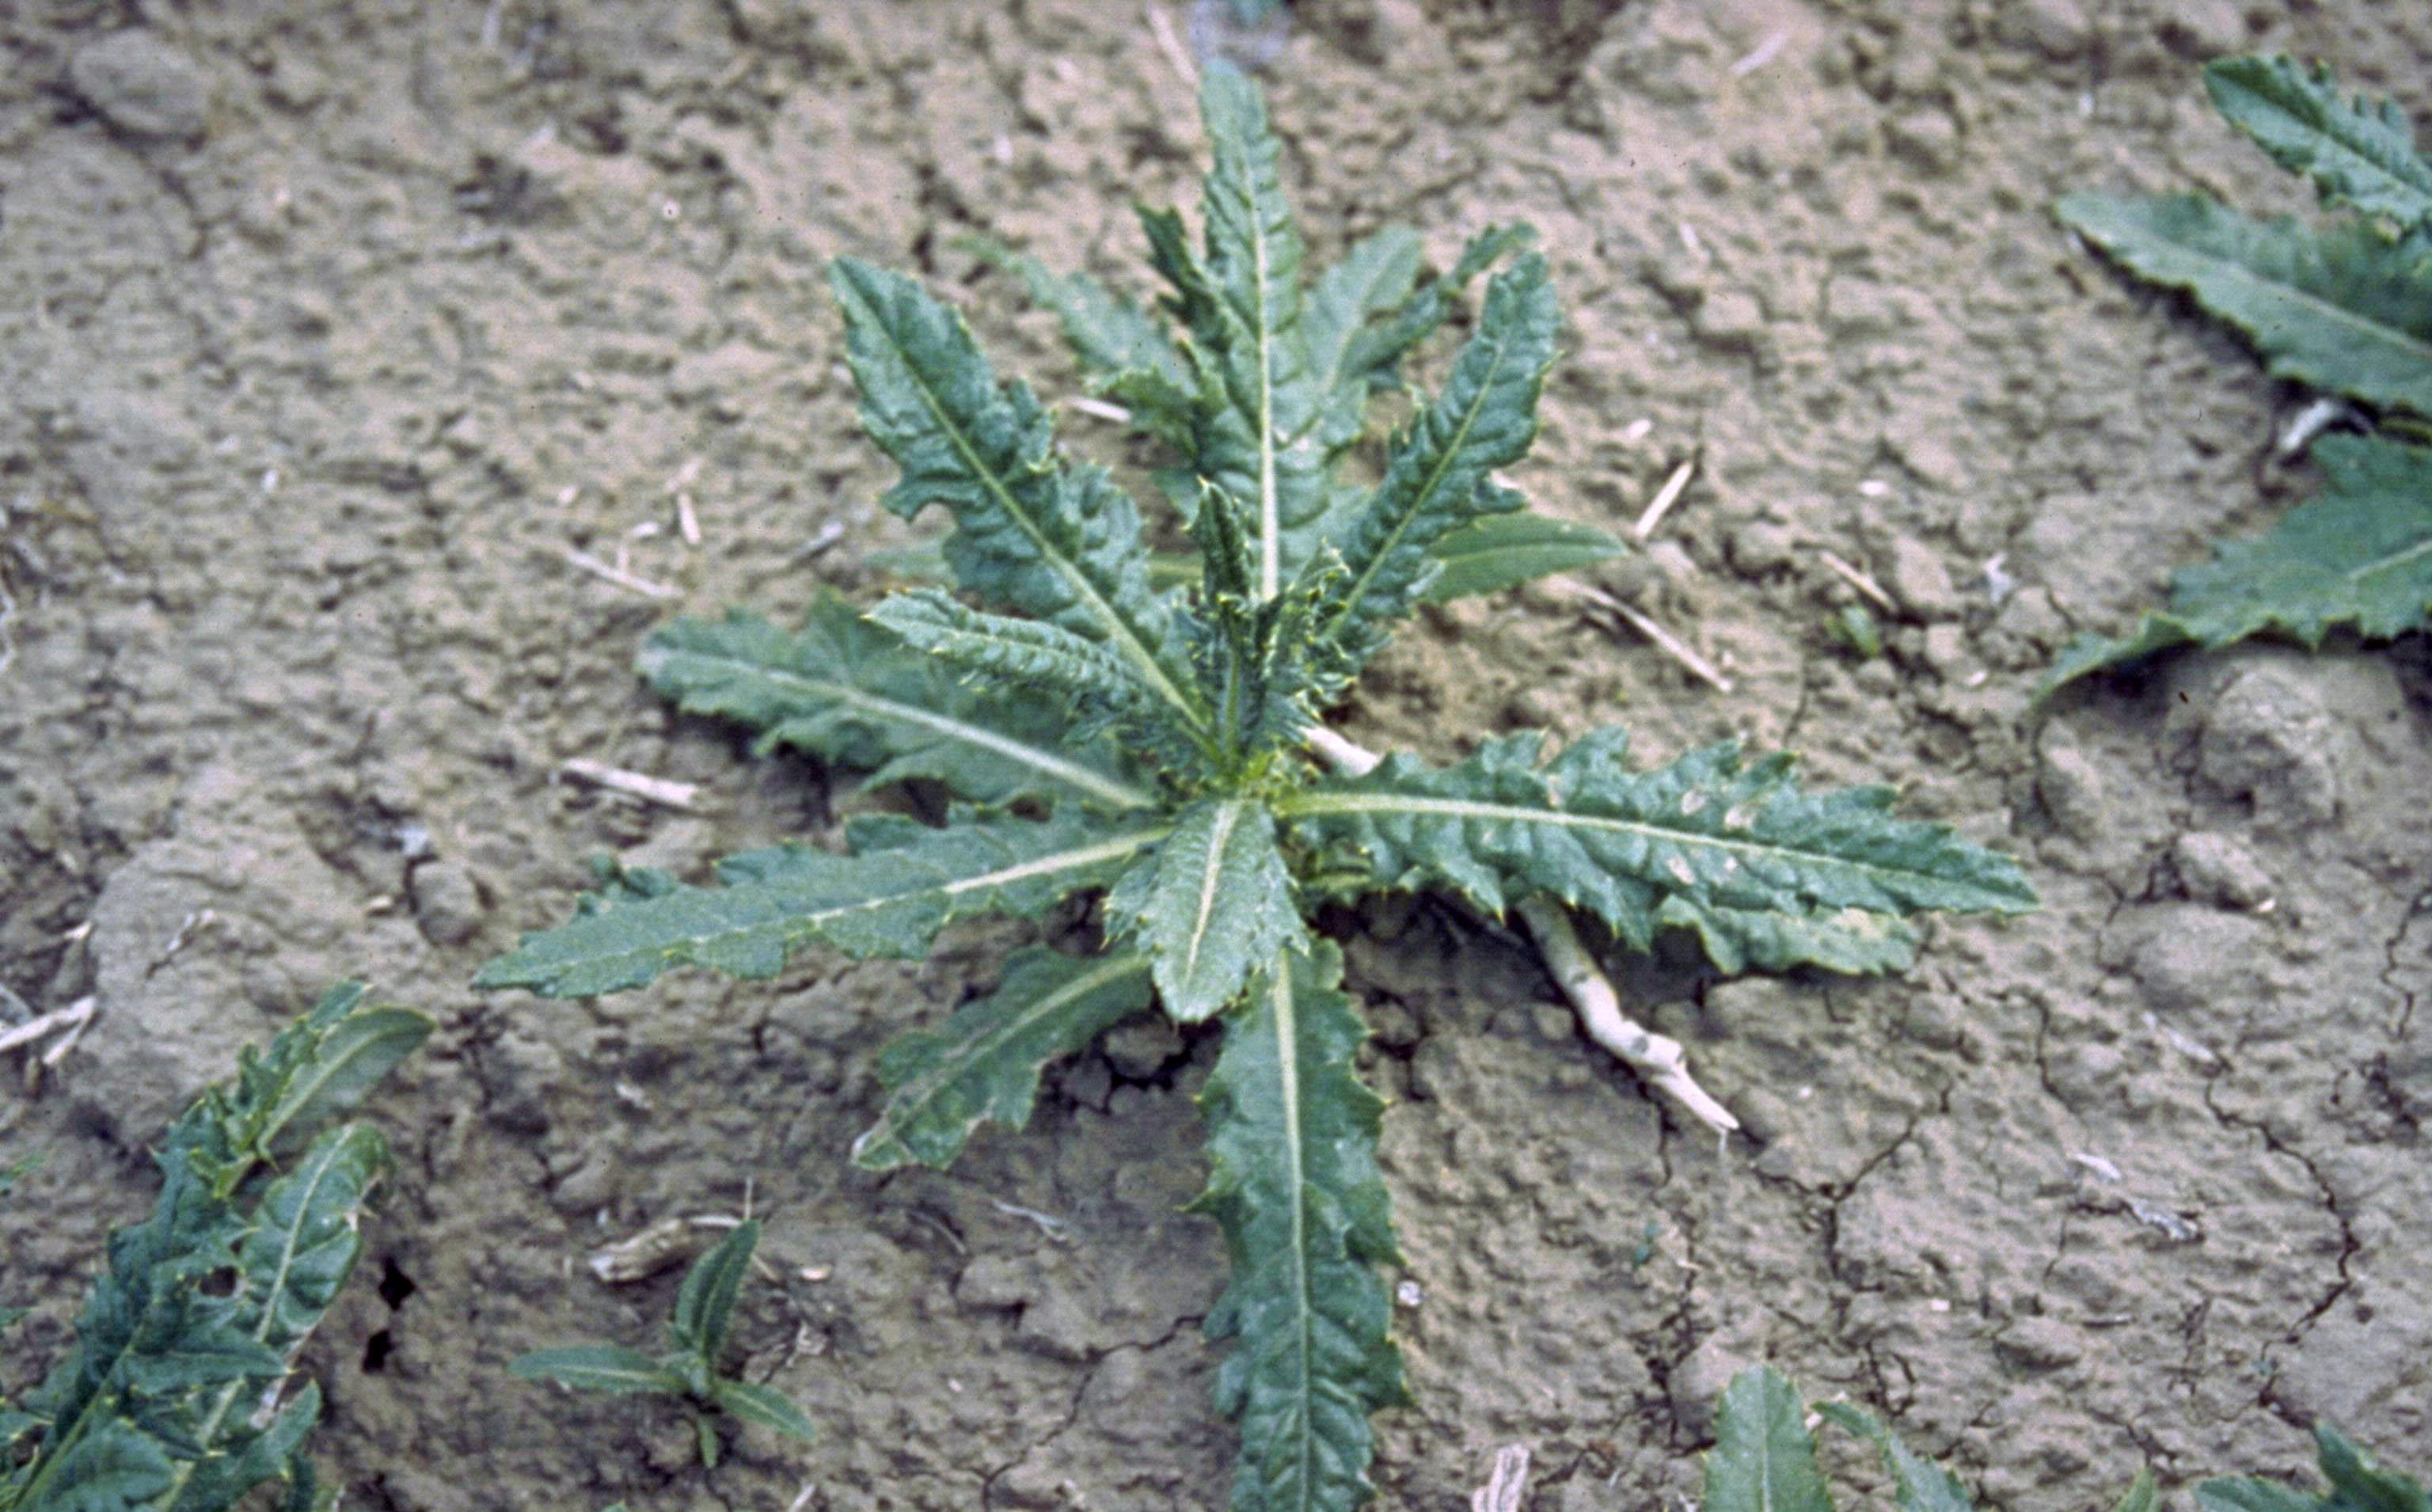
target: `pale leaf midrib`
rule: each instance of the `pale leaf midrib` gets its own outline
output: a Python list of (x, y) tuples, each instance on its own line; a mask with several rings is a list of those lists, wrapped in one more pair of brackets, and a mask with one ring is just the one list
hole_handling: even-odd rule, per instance
[(1225, 848), (1241, 815), (1241, 804), (1229, 802), (1217, 805), (1211, 825), (1208, 853), (1203, 867), (1197, 907), (1182, 966), (1185, 981), (1195, 977), (1199, 957), (1213, 916), (1221, 882)]
[[(794, 914), (707, 933), (687, 935), (669, 945), (649, 945), (636, 949), (602, 951), (598, 960), (640, 956), (667, 959), (673, 951), (698, 950), (726, 942), (775, 931), (788, 938), (815, 936), (836, 921), (863, 913), (904, 906), (928, 892), (951, 899), (978, 889), (1005, 885), (1126, 856), (1164, 837), (1170, 827), (1159, 827), (1090, 846), (1056, 852), (976, 876), (892, 892), (809, 913)], [(703, 895), (715, 899), (720, 889), (700, 889)]]
[[(957, 1045), (954, 1051), (891, 1096), (880, 1126), (901, 1143), (901, 1130), (911, 1123), (973, 1065), (1051, 1014), (1127, 976), (1147, 974), (1147, 958), (1135, 954), (1112, 956), (1090, 970), (1038, 999), (982, 1035)], [(908, 1100), (906, 1114), (898, 1117), (894, 1107), (899, 1100)]]
[(871, 714), (929, 730), (1033, 767), (1060, 781), (1121, 806), (1132, 808), (1154, 806), (1154, 795), (1072, 761), (968, 721), (959, 720), (913, 704), (879, 697), (847, 683), (825, 681), (743, 659), (681, 649), (667, 654), (728, 668), (819, 697), (834, 700)]
[(1293, 1341), (1297, 1394), (1299, 1398), (1296, 1484), (1306, 1495), (1314, 1483), (1314, 1384), (1312, 1322), (1316, 1303), (1308, 1255), (1308, 1211), (1304, 1189), (1307, 1184), (1297, 1058), (1296, 1012), (1289, 966), (1279, 958), (1273, 972), (1278, 1078), (1283, 1100), (1285, 1150), (1290, 1178), (1291, 1243), (1290, 1249), (1295, 1306)]
[(2394, 571), (2416, 560), (2432, 554), (2432, 535), (2404, 549), (2380, 557), (2356, 567), (2343, 575), (2343, 580), (2354, 583), (2377, 575)]
[(1371, 814), (1431, 815), (1489, 822), (1542, 824), (1637, 835), (1676, 845), (1772, 859), (1787, 858), (1879, 878), (1910, 882), (1924, 880), (2000, 897), (2000, 889), (1984, 882), (1945, 878), (1931, 872), (1884, 865), (1781, 844), (1731, 839), (1634, 820), (1554, 809), (1543, 809), (1466, 799), (1378, 793), (1306, 792), (1279, 800), (1276, 811), (1283, 817), (1325, 815)]

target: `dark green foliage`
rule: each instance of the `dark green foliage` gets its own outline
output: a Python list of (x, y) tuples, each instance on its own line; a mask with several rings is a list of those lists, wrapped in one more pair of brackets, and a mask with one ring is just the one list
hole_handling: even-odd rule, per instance
[[(531, 936), (479, 979), (566, 997), (639, 986), (679, 962), (765, 977), (812, 944), (857, 954), (920, 955), (951, 921), (985, 913), (1036, 918), (1064, 897), (1103, 893), (1101, 954), (1022, 949), (993, 991), (883, 1052), (886, 1110), (852, 1151), (865, 1168), (948, 1164), (983, 1122), (1022, 1123), (1047, 1064), (1152, 1004), (1177, 1021), (1222, 1020), (1225, 1045), (1203, 1098), (1212, 1176), (1200, 1208), (1224, 1226), (1234, 1271), (1207, 1330), (1230, 1342), (1217, 1402), (1243, 1429), (1236, 1512), (1340, 1512), (1369, 1499), (1370, 1414), (1401, 1399), (1401, 1366), (1378, 1265), (1395, 1245), (1375, 1152), (1381, 1104), (1352, 1071), (1363, 1029), (1341, 985), (1341, 954), (1306, 923), (1326, 896), (1376, 887), (1444, 887), (1489, 910), (1543, 890), (1594, 912), (1636, 949), (1668, 927), (1702, 939), (1718, 966), (1894, 967), (1915, 949), (1905, 916), (1926, 909), (2017, 911), (2032, 901), (2015, 865), (1936, 827), (1892, 818), (1887, 790), (1803, 793), (1782, 757), (1747, 764), (1727, 748), (1633, 772), (1618, 730), (1596, 732), (1537, 766), (1535, 735), (1488, 742), (1470, 762), (1439, 770), (1400, 756), (1365, 780), (1323, 780), (1304, 746), (1329, 703), (1425, 597), (1489, 589), (1617, 552), (1610, 536), (1533, 517), (1495, 473), (1526, 453), (1561, 327), (1547, 269), (1520, 228), (1489, 228), (1439, 277), (1423, 280), (1415, 235), (1379, 231), (1310, 280), (1259, 96), (1244, 77), (1213, 67), (1201, 99), (1214, 157), (1197, 241), (1175, 211), (1143, 212), (1152, 265), (1169, 288), (1155, 311), (1009, 253), (992, 254), (1058, 314), (1095, 383), (1176, 459), (1158, 479), (1197, 553), (1179, 570), (1149, 557), (1139, 510), (1099, 470), (1065, 462), (1029, 389), (997, 380), (958, 315), (904, 277), (844, 260), (833, 270), (869, 431), (904, 469), (887, 502), (907, 517), (937, 502), (953, 517), (937, 586), (892, 595), (857, 624), (828, 599), (792, 634), (742, 615), (662, 630), (644, 653), (645, 671), (670, 695), (834, 762), (938, 781), (963, 800), (937, 829), (895, 816), (853, 820), (842, 853), (788, 846), (728, 860), (710, 887), (614, 868), (570, 923)], [(1482, 277), (1485, 296), (1444, 384), (1390, 437), (1368, 432), (1369, 401), (1401, 387), (1400, 363)], [(600, 1389), (650, 1389), (672, 1368), (625, 1350), (550, 1357)], [(1365, 484), (1346, 476), (1372, 443), (1381, 469)]]
[(657, 1355), (613, 1344), (562, 1346), (526, 1352), (510, 1363), (510, 1372), (522, 1379), (553, 1381), (569, 1388), (614, 1394), (658, 1393), (685, 1399), (695, 1409), (696, 1439), (704, 1467), (716, 1468), (718, 1439), (704, 1415), (719, 1413), (806, 1441), (816, 1436), (812, 1423), (797, 1403), (768, 1386), (726, 1375), (718, 1369), (726, 1350), (733, 1312), (750, 1270), (762, 1226), (748, 1218), (695, 1261), (682, 1281), (668, 1329), (671, 1350)]
[[(1714, 1445), (1708, 1454), (1701, 1512), (1833, 1512), (1833, 1498), (1816, 1465), (1816, 1442), (1805, 1424), (1809, 1409), (1792, 1384), (1770, 1367), (1755, 1367), (1733, 1378), (1716, 1406)], [(2409, 1476), (2379, 1469), (2366, 1453), (2326, 1424), (2316, 1426), (2318, 1459), (2330, 1486), (2323, 1492), (2305, 1493), (2279, 1483), (2251, 1478), (2208, 1480), (2198, 1487), (2195, 1499), (2201, 1512), (2432, 1512), (2424, 1488)], [(1973, 1512), (1968, 1487), (1946, 1469), (1917, 1453), (1877, 1418), (1849, 1403), (1833, 1401), (1814, 1408), (1819, 1418), (1877, 1447), (1900, 1512)], [(2112, 1512), (2155, 1512), (2159, 1499), (2150, 1471), (2140, 1470)]]
[[(2282, 58), (2231, 57), (2208, 64), (2204, 77), (2217, 108), (2286, 168), (2310, 176), (2324, 204), (2361, 213), (2318, 230), (2288, 220), (2260, 223), (2201, 194), (2145, 200), (2080, 193), (2059, 202), (2059, 216), (2139, 277), (2187, 291), (2203, 309), (2242, 329), (2277, 376), (2381, 408), (2418, 427), (2432, 414), (2432, 162), (2416, 152), (2407, 121), (2390, 103), (2341, 98), (2324, 76)], [(2335, 628), (2384, 638), (2423, 627), (2432, 610), (2432, 451), (2385, 436), (2324, 439), (2313, 448), (2327, 487), (2262, 537), (2220, 545), (2216, 562), (2176, 575), (2170, 606), (2120, 639), (2084, 635), (2064, 650), (2040, 688), (2039, 698), (2078, 677), (2182, 645), (2215, 647), (2260, 633), (2280, 634), (2314, 647)]]
[(210, 1089), (171, 1126), (159, 1157), (164, 1189), (149, 1218), (110, 1236), (108, 1267), (78, 1320), (76, 1345), (16, 1411), (0, 1406), (0, 1444), (41, 1435), (31, 1458), (0, 1473), (0, 1507), (57, 1512), (217, 1512), (269, 1480), (288, 1483), (291, 1505), (310, 1501), (313, 1482), (302, 1446), (320, 1411), (316, 1385), (288, 1390), (295, 1357), (348, 1277), (362, 1250), (361, 1219), (389, 1160), (380, 1134), (362, 1123), (323, 1127), (348, 1109), (429, 1033), (430, 1021), (403, 1009), (364, 1004), (361, 983), (340, 984), (262, 1052), (245, 1048), (233, 1084)]

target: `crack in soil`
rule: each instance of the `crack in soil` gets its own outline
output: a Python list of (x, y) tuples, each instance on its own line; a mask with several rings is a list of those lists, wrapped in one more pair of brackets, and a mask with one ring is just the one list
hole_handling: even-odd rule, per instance
[[(1010, 1458), (980, 1473), (983, 1510), (995, 1507), (996, 1482), (1070, 1431), (1080, 1421), (1085, 1395), (1106, 1359), (1122, 1351), (1136, 1350), (1145, 1354), (1170, 1346), (1188, 1330), (1202, 1326), (1205, 1315), (1186, 1315), (1178, 1318), (1162, 1335), (1145, 1341), (1118, 1343), (1093, 1352), (1074, 1387), (1062, 1420)], [(1076, 1500), (1072, 1504), (1077, 1506), (1085, 1504)], [(1068, 1478), (1063, 1485), (1073, 1485)]]

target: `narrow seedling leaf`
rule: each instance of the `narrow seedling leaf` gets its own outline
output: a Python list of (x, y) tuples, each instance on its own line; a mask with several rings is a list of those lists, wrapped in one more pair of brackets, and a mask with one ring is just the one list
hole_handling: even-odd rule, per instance
[(672, 1342), (679, 1351), (689, 1352), (714, 1366), (724, 1348), (733, 1311), (762, 1230), (757, 1219), (746, 1219), (694, 1262), (682, 1282), (669, 1327)]
[(2325, 1423), (2316, 1427), (2318, 1461), (2329, 1485), (2324, 1491), (2308, 1493), (2277, 1482), (2253, 1478), (2210, 1479), (2199, 1485), (2195, 1498), (2201, 1512), (2427, 1512), (2432, 1504), (2423, 1485), (2410, 1476), (2379, 1468), (2370, 1455)]
[(711, 1387), (711, 1403), (718, 1409), (740, 1421), (755, 1424), (803, 1441), (816, 1440), (816, 1430), (807, 1414), (795, 1402), (765, 1385), (720, 1377)]
[(521, 1379), (551, 1381), (570, 1388), (614, 1394), (650, 1392), (681, 1394), (685, 1390), (684, 1378), (653, 1356), (637, 1350), (610, 1344), (589, 1344), (548, 1348), (525, 1352), (509, 1363), (510, 1373)]
[(952, 919), (993, 912), (1033, 918), (1072, 891), (1111, 882), (1132, 858), (1164, 837), (1164, 822), (1105, 827), (1061, 815), (1044, 823), (1010, 818), (959, 823), (912, 838), (892, 829), (899, 845), (849, 856), (793, 846), (740, 855), (722, 863), (717, 887), (684, 886), (653, 873), (621, 874), (610, 888), (587, 897), (576, 920), (526, 937), (518, 950), (488, 963), (475, 980), (483, 987), (521, 986), (550, 997), (587, 996), (641, 986), (676, 963), (700, 965), (745, 978), (773, 977), (794, 952), (817, 941), (856, 956), (919, 956)]
[(1714, 1411), (1715, 1443), (1706, 1455), (1703, 1512), (1832, 1512), (1833, 1504), (1816, 1463), (1815, 1439), (1805, 1425), (1806, 1407), (1790, 1381), (1767, 1366), (1743, 1371), (1728, 1386)]

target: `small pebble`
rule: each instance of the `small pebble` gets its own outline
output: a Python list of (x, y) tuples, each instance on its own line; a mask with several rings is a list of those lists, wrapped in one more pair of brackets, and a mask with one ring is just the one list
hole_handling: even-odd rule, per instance
[(131, 29), (111, 34), (78, 50), (68, 65), (69, 79), (76, 92), (112, 126), (134, 135), (181, 140), (200, 138), (206, 126), (209, 98), (204, 77), (190, 59), (146, 30)]

